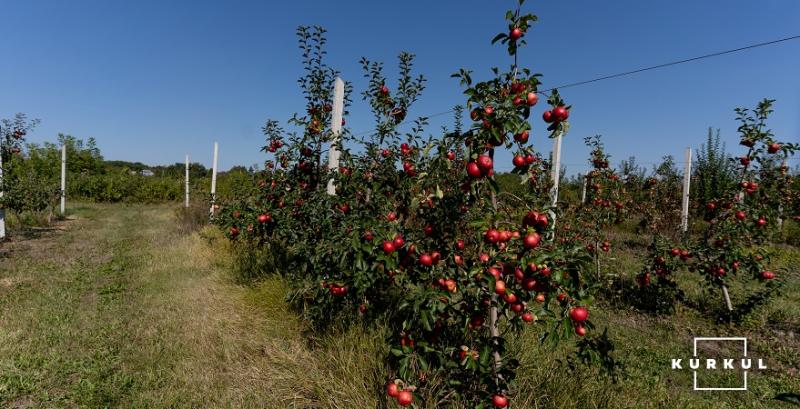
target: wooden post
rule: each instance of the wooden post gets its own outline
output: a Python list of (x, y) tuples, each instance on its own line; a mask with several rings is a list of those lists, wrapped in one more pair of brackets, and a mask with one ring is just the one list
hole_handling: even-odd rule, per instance
[[(4, 207), (0, 207), (0, 240), (4, 240), (6, 236), (5, 225), (5, 211)], [(1, 144), (0, 146), (0, 198), (4, 197), (3, 184), (3, 161), (2, 157), (3, 151)]]
[(586, 191), (588, 182), (588, 178), (589, 172), (588, 172), (584, 175), (583, 176), (583, 180), (581, 196), (581, 203), (585, 205), (586, 199)]
[(682, 202), (681, 225), (681, 229), (684, 234), (688, 231), (689, 209), (690, 188), (691, 172), (691, 164), (692, 156), (690, 147), (687, 147), (685, 154), (684, 179), (683, 183)]
[(62, 145), (61, 170), (61, 189), (60, 208), (60, 212), (63, 217), (65, 215), (66, 201), (66, 157), (67, 149), (66, 144)]
[(211, 204), (210, 215), (213, 219), (214, 211), (214, 206), (216, 203), (216, 185), (217, 175), (218, 153), (218, 143), (214, 142), (212, 169), (211, 192)]
[(185, 162), (185, 208), (189, 208), (189, 155), (186, 155)]
[[(333, 171), (338, 171), (340, 153), (337, 147), (340, 139), (342, 124), (343, 109), (344, 87), (343, 79), (336, 77), (334, 87), (334, 98), (332, 110), (331, 128), (333, 136), (330, 146), (328, 164), (329, 168)], [(327, 193), (330, 195), (335, 195), (336, 191), (333, 179), (329, 179), (327, 186)]]

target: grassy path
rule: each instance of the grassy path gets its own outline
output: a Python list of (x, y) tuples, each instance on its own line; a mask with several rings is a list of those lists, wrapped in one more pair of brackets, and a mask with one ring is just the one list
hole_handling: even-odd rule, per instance
[(362, 368), (379, 367), (378, 357), (358, 353), (362, 345), (381, 343), (379, 337), (311, 353), (295, 315), (283, 309), (281, 283), (269, 280), (256, 289), (230, 285), (224, 251), (213, 251), (214, 246), (224, 246), (226, 242), (201, 234), (179, 235), (170, 206), (89, 206), (76, 209), (76, 220), (68, 222), (67, 231), (34, 240), (6, 244), (12, 253), (0, 260), (0, 407), (22, 408), (37, 407), (257, 407), (274, 408), (375, 407), (373, 384), (349, 379), (376, 379), (380, 374), (365, 373)]

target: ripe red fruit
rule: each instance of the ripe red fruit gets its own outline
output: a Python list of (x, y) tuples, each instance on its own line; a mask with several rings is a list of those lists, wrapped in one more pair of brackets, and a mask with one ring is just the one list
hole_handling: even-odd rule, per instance
[(381, 93), (385, 95), (389, 93), (389, 89), (386, 85), (382, 85), (380, 91)]
[(499, 295), (503, 295), (504, 294), (506, 290), (506, 286), (504, 281), (502, 280), (496, 280), (495, 285), (495, 293)]
[(514, 139), (518, 142), (523, 143), (527, 143), (527, 142), (529, 138), (529, 131), (525, 130), (520, 133), (514, 135)]
[(532, 232), (525, 236), (523, 240), (523, 244), (526, 249), (533, 249), (539, 246), (541, 240), (541, 236), (537, 233), (536, 232)]
[(762, 271), (760, 274), (761, 279), (765, 280), (769, 280), (774, 279), (775, 275), (772, 271)]
[(528, 312), (524, 313), (523, 313), (521, 317), (524, 322), (528, 322), (529, 323), (534, 321), (534, 317), (532, 313)]
[(392, 243), (396, 249), (402, 248), (405, 243), (402, 235), (398, 235), (393, 239)]
[(387, 216), (387, 220), (390, 222), (392, 222), (396, 220), (397, 218), (397, 214), (394, 212), (390, 212)]
[(365, 231), (363, 237), (366, 241), (372, 241), (374, 238), (374, 234), (370, 231)]
[(534, 92), (528, 92), (526, 100), (528, 105), (530, 106), (534, 106), (538, 101), (538, 95)]
[(745, 219), (746, 215), (744, 211), (737, 211), (735, 214), (736, 219), (740, 220), (740, 221)]
[(453, 160), (454, 160), (456, 156), (454, 151), (448, 151), (447, 154), (447, 158), (452, 161)]
[(526, 162), (524, 157), (518, 155), (513, 158), (512, 162), (515, 167), (521, 167), (525, 166)]
[(515, 96), (513, 99), (513, 105), (518, 106), (520, 105), (524, 102), (522, 98), (518, 96)]
[(494, 112), (494, 108), (490, 105), (489, 105), (484, 108), (484, 113), (485, 111), (486, 115), (492, 115)]
[(487, 155), (482, 155), (477, 158), (477, 164), (480, 169), (484, 172), (487, 172), (492, 169), (493, 165), (493, 160)]
[(477, 163), (473, 162), (469, 162), (466, 166), (466, 169), (469, 176), (475, 178), (479, 178), (482, 174), (482, 173)]
[(433, 234), (434, 230), (434, 228), (430, 225), (426, 225), (423, 229), (424, 233), (429, 236)]
[(570, 312), (570, 316), (573, 321), (577, 322), (581, 322), (585, 321), (588, 317), (589, 313), (587, 309), (583, 307), (574, 307)]
[(712, 202), (706, 204), (706, 208), (711, 211), (715, 210), (716, 208), (716, 204)]
[(456, 248), (459, 250), (464, 250), (465, 248), (465, 243), (464, 241), (459, 239), (456, 243)]
[(766, 219), (760, 218), (758, 219), (757, 219), (756, 223), (758, 227), (762, 227), (766, 225), (767, 223)]
[(269, 215), (265, 214), (262, 214), (258, 216), (258, 222), (263, 224), (264, 223), (268, 222), (270, 218)]
[(542, 213), (541, 215), (540, 213), (536, 219), (536, 224), (538, 227), (545, 228), (548, 226), (549, 222), (548, 218), (546, 214)]
[(581, 325), (577, 325), (575, 329), (575, 332), (577, 335), (582, 337), (586, 335), (587, 332), (585, 327)]
[(398, 404), (401, 406), (409, 406), (413, 401), (413, 394), (409, 391), (404, 390), (404, 391), (399, 392), (397, 398)]
[(505, 396), (501, 395), (493, 395), (492, 400), (493, 404), (498, 408), (506, 408), (508, 405), (508, 400)]
[(433, 265), (433, 259), (430, 254), (426, 253), (423, 253), (419, 258), (419, 262), (424, 266), (429, 266)]
[(523, 33), (521, 29), (517, 27), (515, 27), (510, 31), (509, 36), (513, 42), (514, 41), (515, 41), (522, 37)]
[(388, 149), (383, 149), (381, 153), (384, 158), (389, 156), (391, 155), (391, 151)]
[(781, 148), (781, 144), (777, 143), (773, 143), (768, 146), (768, 153), (773, 154), (778, 152)]
[(669, 252), (674, 256), (679, 256), (681, 253), (679, 249), (678, 248), (674, 248)]
[(497, 243), (500, 239), (500, 235), (499, 231), (493, 228), (489, 228), (486, 232), (484, 237), (487, 242), (492, 243)]
[(408, 162), (404, 162), (403, 165), (404, 172), (411, 176), (413, 176), (417, 173), (415, 171), (415, 167), (412, 163)]
[(527, 165), (533, 164), (535, 161), (535, 157), (531, 154), (529, 154), (525, 156), (525, 160)]
[(229, 230), (230, 235), (235, 237), (236, 236), (239, 234), (239, 230), (238, 228), (234, 226), (235, 227), (231, 227)]
[(392, 382), (387, 385), (387, 393), (389, 397), (395, 398), (397, 397), (400, 391), (398, 386), (396, 383)]
[(562, 121), (566, 120), (569, 116), (569, 112), (565, 107), (561, 106), (555, 108), (552, 112), (552, 116), (555, 121)]
[(749, 165), (750, 161), (750, 159), (748, 157), (744, 156), (740, 158), (740, 163), (745, 166)]
[(515, 304), (517, 301), (517, 297), (515, 294), (511, 293), (505, 293), (502, 298), (503, 298), (504, 301), (509, 304)]
[(531, 278), (525, 278), (522, 282), (522, 284), (523, 288), (529, 291), (533, 290), (535, 288), (536, 284), (537, 283), (535, 279)]
[(554, 120), (553, 115), (551, 111), (545, 111), (542, 116), (543, 120), (547, 123), (551, 123)]
[(385, 253), (391, 253), (395, 251), (396, 249), (392, 241), (384, 241), (382, 245), (382, 248)]
[(455, 293), (457, 290), (457, 284), (454, 280), (450, 279), (446, 279), (444, 283), (444, 286), (448, 292)]
[(454, 262), (458, 265), (462, 265), (463, 263), (463, 259), (461, 255), (456, 254), (455, 256), (454, 254)]

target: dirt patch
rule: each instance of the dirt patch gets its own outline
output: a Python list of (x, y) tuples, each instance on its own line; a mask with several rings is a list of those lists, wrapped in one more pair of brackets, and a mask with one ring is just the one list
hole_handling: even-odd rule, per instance
[(23, 409), (27, 408), (32, 407), (34, 406), (34, 402), (32, 398), (28, 397), (21, 397), (9, 403), (9, 408), (19, 409)]

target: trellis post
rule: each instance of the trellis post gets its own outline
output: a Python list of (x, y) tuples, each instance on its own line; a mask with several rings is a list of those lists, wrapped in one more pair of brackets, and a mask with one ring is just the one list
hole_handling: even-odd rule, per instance
[(185, 200), (184, 207), (187, 208), (189, 207), (189, 155), (187, 154), (185, 158)]
[(65, 215), (66, 203), (66, 164), (67, 148), (66, 144), (62, 144), (61, 167), (61, 186), (60, 209), (60, 213), (63, 217)]
[[(344, 90), (344, 84), (343, 79), (336, 77), (334, 87), (334, 98), (332, 110), (331, 129), (333, 136), (330, 146), (329, 152), (328, 165), (332, 171), (337, 171), (339, 166), (339, 161), (340, 153), (337, 146), (340, 142), (340, 137), (342, 125)], [(327, 193), (330, 195), (336, 195), (336, 190), (333, 179), (329, 179), (327, 186)]]
[(684, 233), (688, 232), (689, 209), (690, 187), (691, 175), (691, 164), (692, 156), (690, 147), (687, 147), (685, 154), (684, 177), (683, 183), (682, 202), (681, 225), (682, 232)]
[(212, 168), (211, 191), (211, 204), (210, 215), (213, 219), (214, 211), (214, 207), (216, 203), (216, 186), (217, 176), (218, 154), (218, 143), (214, 141), (213, 157)]

